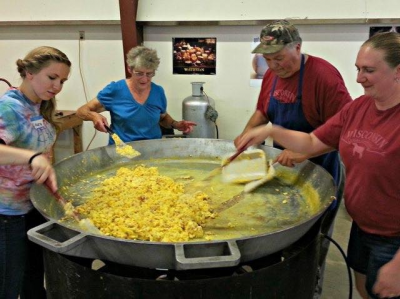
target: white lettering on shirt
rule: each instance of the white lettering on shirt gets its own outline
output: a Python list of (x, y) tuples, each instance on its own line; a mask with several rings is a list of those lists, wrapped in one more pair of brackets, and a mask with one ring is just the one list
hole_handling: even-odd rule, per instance
[(366, 151), (384, 156), (387, 154), (382, 150), (384, 146), (388, 144), (388, 141), (381, 135), (374, 132), (362, 130), (352, 130), (347, 132), (346, 136), (341, 139), (345, 142), (354, 146), (353, 151), (353, 156), (357, 155), (361, 159), (363, 155), (364, 151)]

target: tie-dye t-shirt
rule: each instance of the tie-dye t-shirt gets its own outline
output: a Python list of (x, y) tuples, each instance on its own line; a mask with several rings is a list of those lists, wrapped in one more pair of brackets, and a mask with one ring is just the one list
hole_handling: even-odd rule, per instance
[[(10, 89), (0, 99), (0, 137), (7, 145), (20, 148), (30, 149), (37, 152), (43, 152), (48, 154), (55, 140), (56, 135), (54, 127), (40, 116), (40, 104), (36, 104), (32, 102), (27, 98), (17, 89)], [(20, 215), (28, 213), (33, 207), (29, 197), (29, 193), (33, 180), (29, 165), (4, 165), (0, 167), (0, 214), (5, 215)]]

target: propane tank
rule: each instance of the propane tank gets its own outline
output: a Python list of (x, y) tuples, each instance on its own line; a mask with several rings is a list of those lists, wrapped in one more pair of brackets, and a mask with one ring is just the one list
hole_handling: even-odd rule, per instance
[(196, 122), (197, 126), (195, 126), (192, 132), (185, 136), (191, 138), (217, 138), (217, 130), (216, 121), (218, 114), (215, 108), (215, 101), (205, 93), (204, 94), (203, 85), (206, 82), (191, 82), (192, 86), (192, 96), (187, 97), (183, 100), (182, 107), (182, 111), (183, 119), (186, 120)]

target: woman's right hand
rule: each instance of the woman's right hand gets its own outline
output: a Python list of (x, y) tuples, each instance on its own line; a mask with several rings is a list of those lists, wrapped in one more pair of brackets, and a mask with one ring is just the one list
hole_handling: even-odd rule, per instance
[(32, 176), (34, 179), (38, 184), (42, 184), (47, 180), (48, 180), (48, 184), (50, 188), (51, 188), (53, 192), (57, 190), (58, 189), (57, 184), (55, 172), (49, 160), (44, 155), (40, 155), (35, 157), (32, 161), (30, 165), (32, 170)]
[(237, 147), (240, 141), (240, 140), (245, 133), (244, 132), (238, 136), (234, 139), (234, 143), (235, 147)]
[(98, 113), (93, 113), (92, 111), (93, 115), (93, 120), (94, 128), (99, 131), (107, 133), (107, 128), (106, 130), (105, 125), (109, 126), (108, 123), (107, 118), (102, 115)]
[(272, 131), (272, 126), (262, 125), (257, 127), (256, 127), (249, 130), (243, 134), (238, 137), (237, 142), (235, 145), (237, 149), (246, 149), (251, 146), (261, 144), (265, 139), (271, 135)]

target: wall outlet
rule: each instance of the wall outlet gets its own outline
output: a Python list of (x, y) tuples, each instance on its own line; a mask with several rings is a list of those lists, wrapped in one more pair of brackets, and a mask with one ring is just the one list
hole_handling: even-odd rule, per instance
[(85, 31), (79, 31), (79, 38), (80, 40), (84, 40), (85, 38)]

